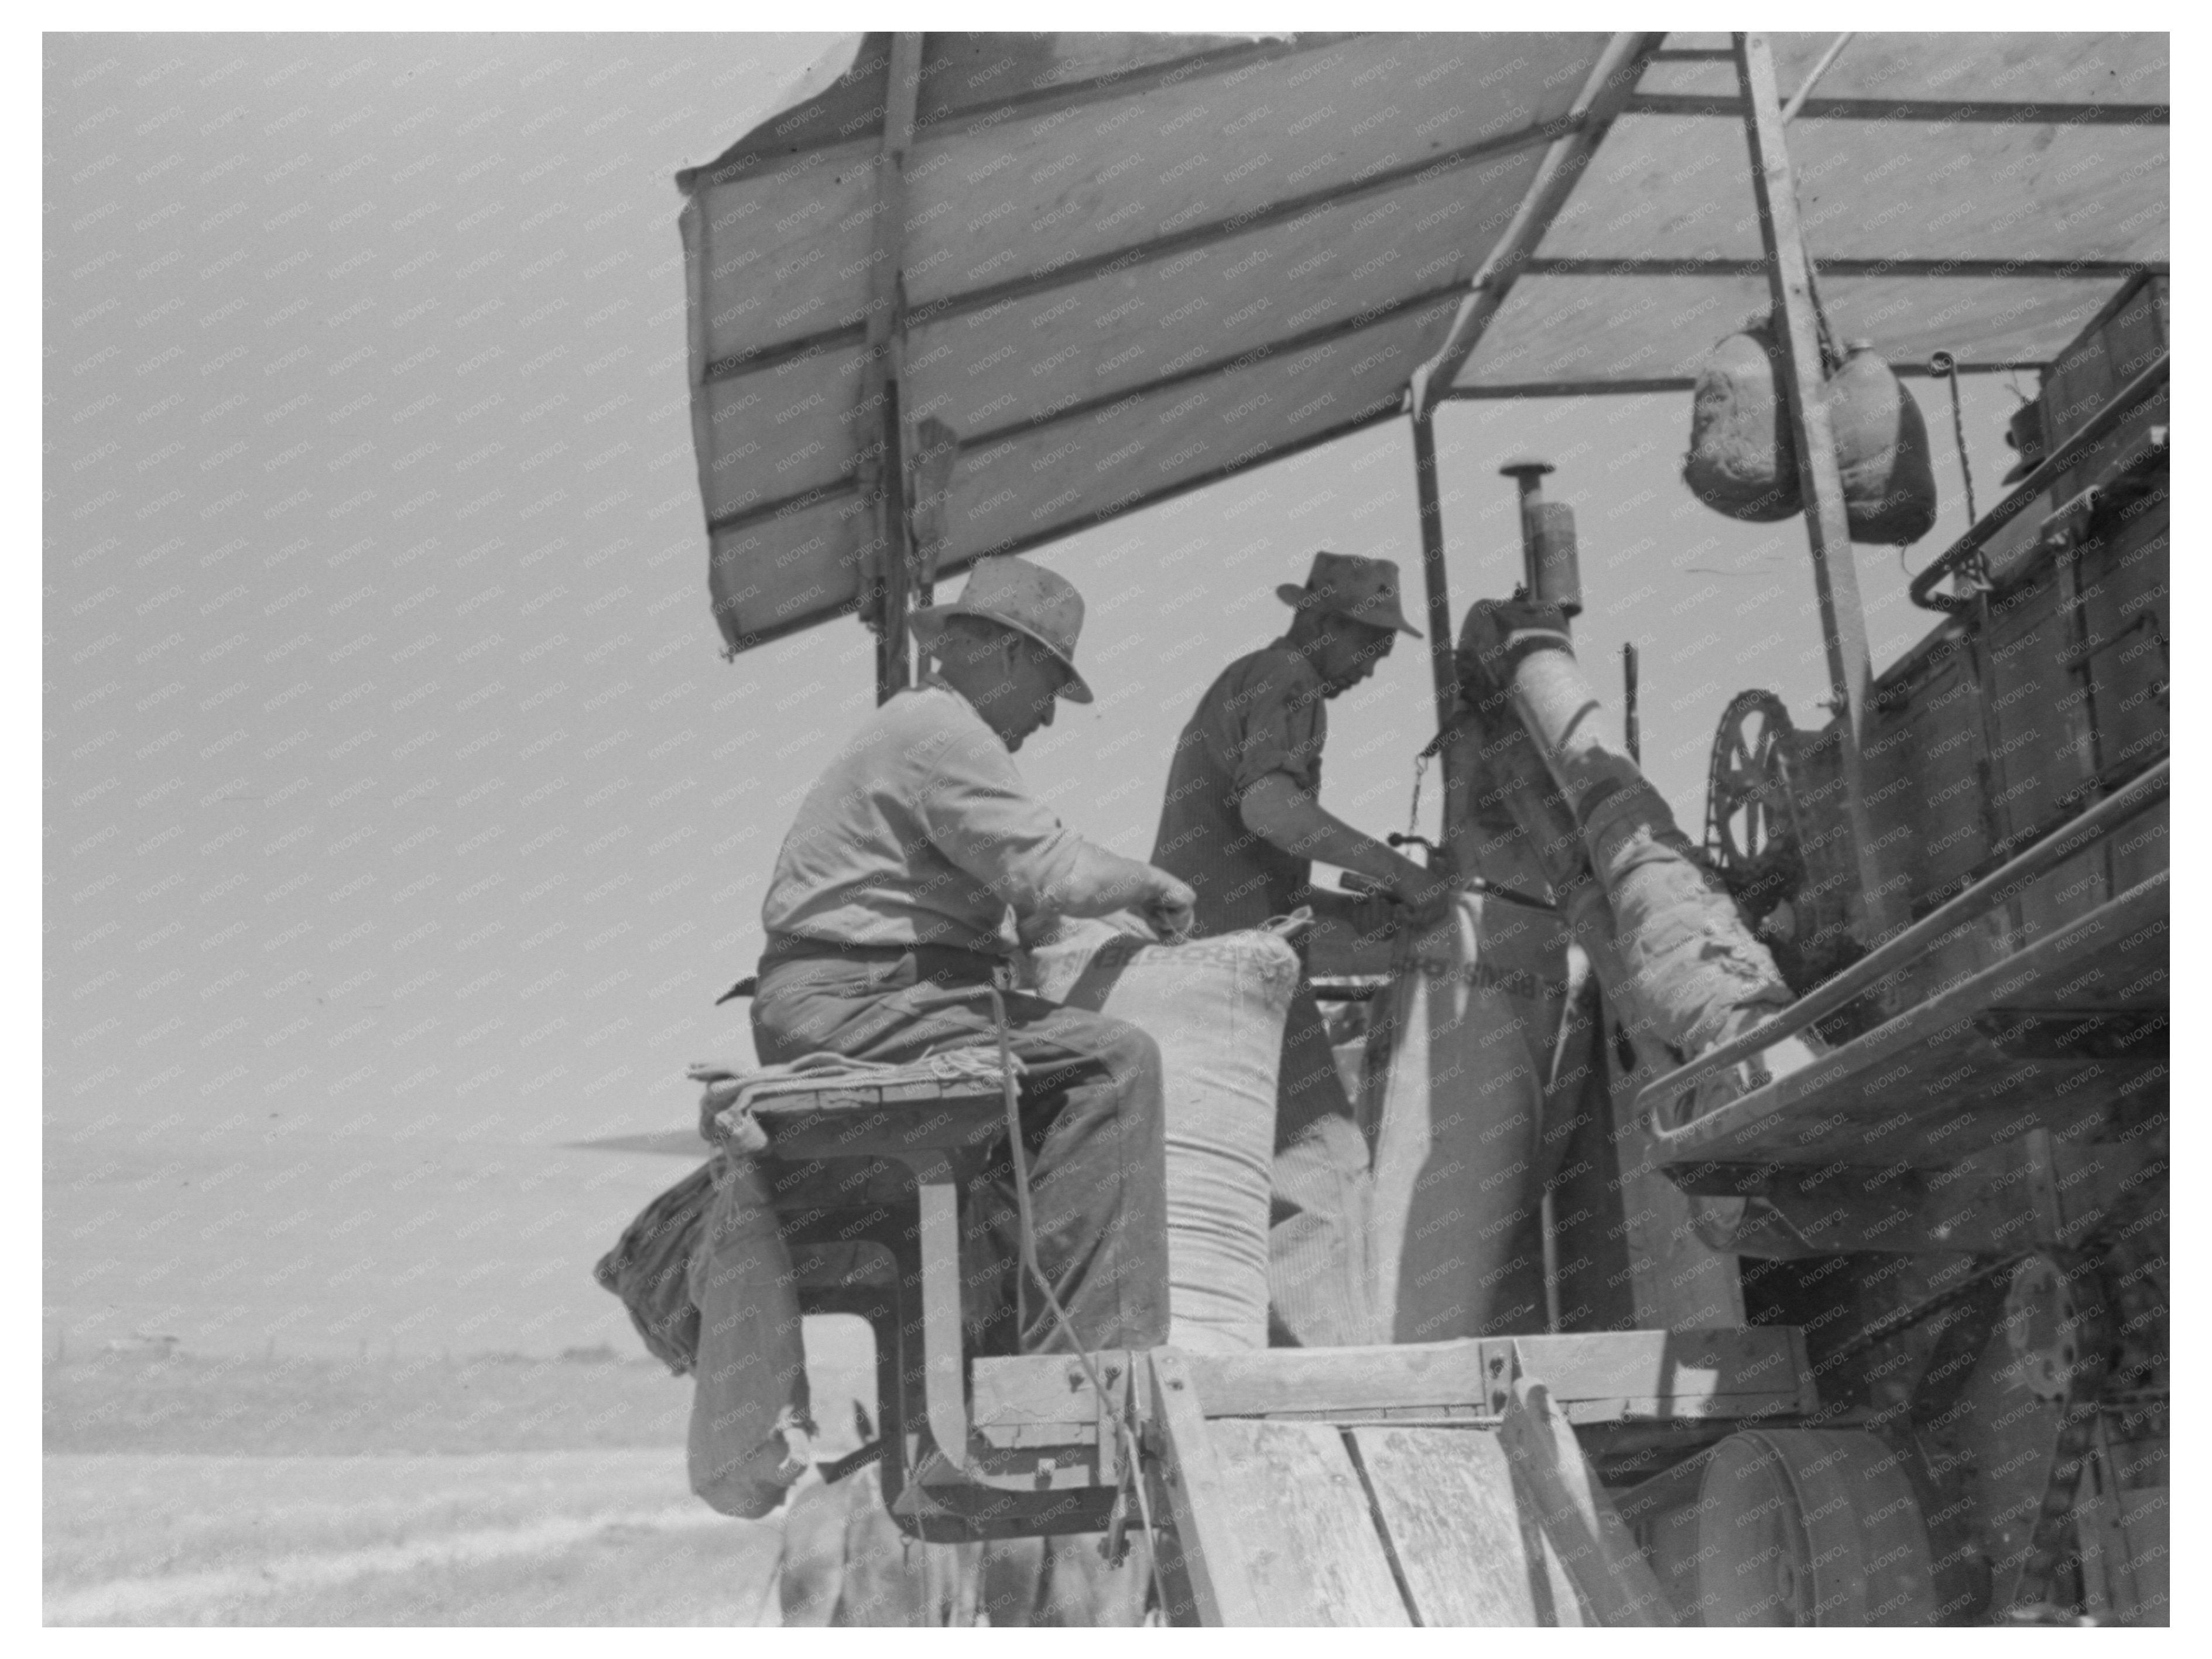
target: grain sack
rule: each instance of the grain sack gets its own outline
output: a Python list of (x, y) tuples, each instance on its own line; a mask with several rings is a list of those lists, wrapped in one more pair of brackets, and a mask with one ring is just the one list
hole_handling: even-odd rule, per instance
[(617, 1244), (595, 1265), (594, 1277), (600, 1285), (620, 1297), (649, 1351), (679, 1377), (693, 1370), (698, 1346), (699, 1313), (690, 1292), (690, 1264), (705, 1230), (707, 1212), (714, 1201), (714, 1164), (710, 1160), (656, 1197), (623, 1231)]
[(801, 1322), (792, 1266), (766, 1183), (750, 1157), (726, 1157), (715, 1161), (715, 1190), (703, 1233), (690, 1261), (690, 1289), (700, 1314), (694, 1402), (688, 1441), (689, 1473), (693, 1491), (720, 1513), (754, 1520), (769, 1515), (811, 1464), (809, 1401)]
[(1263, 1349), (1267, 1344), (1268, 1224), (1279, 1064), (1285, 1018), (1300, 968), (1295, 951), (1272, 933), (1249, 930), (1175, 945), (1151, 944), (1096, 921), (1066, 923), (1057, 939), (1030, 952), (1029, 988), (1045, 999), (1124, 1019), (1152, 1035), (1162, 1053), (1165, 1088), (1166, 1200), (1170, 1290), (1170, 1344), (1195, 1352)]

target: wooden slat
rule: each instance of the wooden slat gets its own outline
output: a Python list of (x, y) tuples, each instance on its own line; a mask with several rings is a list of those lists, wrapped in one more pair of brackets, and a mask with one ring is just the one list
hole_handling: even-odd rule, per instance
[(1345, 1446), (1343, 1431), (1329, 1425), (1215, 1418), (1205, 1425), (1218, 1461), (1230, 1521), (1264, 1623), (1271, 1626), (1402, 1626), (1412, 1623), (1385, 1553), (1363, 1484)]
[[(1812, 1411), (1817, 1404), (1800, 1334), (1791, 1327), (1680, 1331), (1642, 1330), (1329, 1349), (1275, 1349), (1232, 1354), (1184, 1355), (1177, 1358), (1209, 1418), (1296, 1414), (1356, 1419), (1371, 1413), (1462, 1411), (1497, 1417), (1504, 1413), (1516, 1343), (1528, 1369), (1545, 1377), (1554, 1404), (1575, 1422), (1633, 1419), (1695, 1420)], [(972, 1367), (974, 1416), (979, 1426), (1084, 1425), (1092, 1422), (1091, 1390), (1070, 1360), (1042, 1356), (978, 1359)], [(1131, 1358), (1115, 1350), (1098, 1357), (1109, 1372), (1121, 1372)]]
[(1543, 1383), (1525, 1376), (1516, 1379), (1499, 1432), (1502, 1443), (1536, 1504), (1542, 1524), (1595, 1622), (1607, 1626), (1674, 1626), (1674, 1610), (1631, 1535), (1583, 1457), (1572, 1428), (1553, 1407)]
[(1584, 1622), (1571, 1583), (1536, 1522), (1533, 1506), (1520, 1497), (1510, 1461), (1496, 1433), (1480, 1430), (1366, 1428), (1351, 1431), (1376, 1510), (1421, 1625), (1501, 1627), (1577, 1626)]
[(1810, 267), (1802, 237), (1795, 173), (1784, 137), (1766, 33), (1748, 32), (1734, 37), (1754, 192), (1767, 258), (1780, 380), (1799, 463), (1800, 484), (1832, 696), (1836, 699), (1844, 805), (1860, 880), (1845, 901), (1861, 940), (1870, 945), (1894, 932), (1904, 907), (1900, 896), (1885, 887), (1867, 804), (1861, 754), (1874, 733), (1871, 659), (1829, 409), (1826, 402)]
[(1180, 1624), (1186, 1610), (1200, 1625), (1255, 1626), (1265, 1622), (1244, 1560), (1236, 1511), (1194, 1389), (1183, 1366), (1184, 1357), (1172, 1350), (1154, 1350), (1151, 1355), (1152, 1400), (1162, 1440), (1165, 1507), (1173, 1531), (1181, 1573), (1195, 1605), (1188, 1610), (1168, 1608), (1169, 1617)]

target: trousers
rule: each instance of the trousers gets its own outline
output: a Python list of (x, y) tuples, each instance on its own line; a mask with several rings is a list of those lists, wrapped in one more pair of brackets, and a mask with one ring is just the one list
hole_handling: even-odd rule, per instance
[[(1038, 1262), (1082, 1348), (1150, 1348), (1165, 1342), (1169, 1322), (1163, 1073), (1158, 1045), (1135, 1025), (1010, 991), (1004, 994), (1011, 1049), (1025, 1066), (1020, 1113)], [(945, 952), (764, 957), (751, 1013), (757, 1052), (765, 1063), (784, 1063), (821, 1050), (862, 1060), (902, 1063), (933, 1052), (995, 1042), (983, 957), (945, 965)], [(963, 1265), (967, 1320), (978, 1352), (1067, 1352), (1073, 1346), (1034, 1285), (1019, 1283), (1020, 1224), (1011, 1158), (1001, 1143), (968, 1185)]]

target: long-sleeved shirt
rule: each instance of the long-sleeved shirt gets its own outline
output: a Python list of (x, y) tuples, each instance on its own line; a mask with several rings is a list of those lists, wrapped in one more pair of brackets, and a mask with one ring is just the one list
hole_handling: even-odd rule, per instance
[(1073, 872), (1085, 843), (1028, 793), (1003, 742), (962, 696), (940, 684), (927, 681), (880, 706), (825, 769), (804, 800), (778, 854), (762, 915), (772, 945), (779, 937), (864, 945), (939, 945), (997, 955), (1008, 954), (1007, 912), (1024, 919), (1048, 906), (1047, 899)]
[(1181, 736), (1171, 767), (1152, 863), (1187, 882), (1195, 890), (1197, 932), (1206, 936), (1253, 927), (1295, 908), (1310, 878), (1311, 861), (1279, 849), (1245, 826), (1240, 812), (1243, 794), (1260, 777), (1283, 773), (1303, 794), (1318, 797), (1327, 726), (1323, 683), (1307, 659), (1279, 641), (1234, 661), (1207, 690)]

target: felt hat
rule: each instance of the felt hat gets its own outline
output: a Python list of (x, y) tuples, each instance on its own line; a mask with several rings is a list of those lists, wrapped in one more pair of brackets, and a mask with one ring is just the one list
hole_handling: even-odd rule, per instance
[(1417, 639), (1423, 636), (1407, 623), (1400, 607), (1399, 569), (1395, 561), (1381, 558), (1323, 551), (1316, 551), (1306, 585), (1281, 584), (1277, 590), (1279, 599), (1297, 609), (1317, 608), (1377, 627), (1392, 629)]
[(958, 616), (975, 617), (1012, 629), (1045, 647), (1066, 672), (1059, 695), (1075, 703), (1087, 704), (1093, 701), (1091, 690), (1074, 665), (1073, 658), (1085, 608), (1079, 592), (1067, 579), (1015, 556), (978, 558), (958, 599), (915, 611), (908, 620), (915, 639), (926, 650), (933, 646), (947, 620)]

